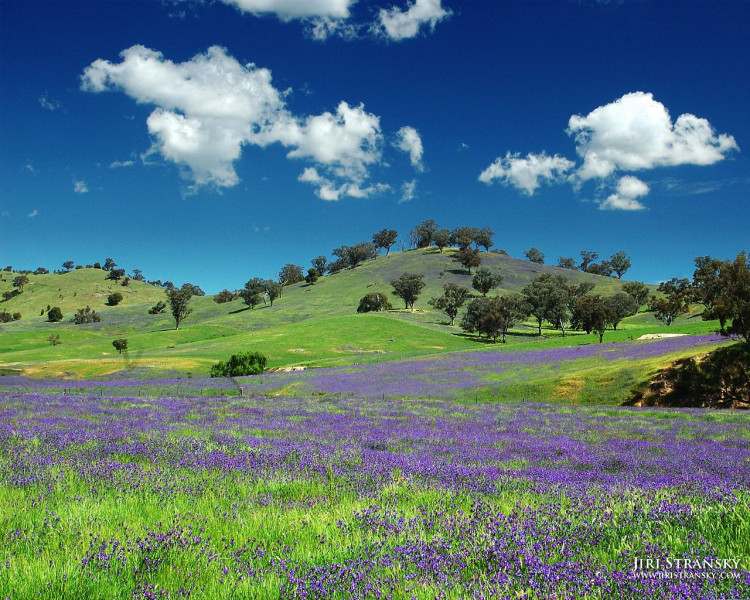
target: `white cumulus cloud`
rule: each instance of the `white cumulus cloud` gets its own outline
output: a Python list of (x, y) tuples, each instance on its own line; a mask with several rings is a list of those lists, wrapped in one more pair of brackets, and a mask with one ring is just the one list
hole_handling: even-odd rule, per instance
[(600, 205), (600, 209), (605, 210), (626, 210), (631, 211), (638, 210), (642, 210), (646, 207), (636, 199), (649, 193), (649, 186), (644, 182), (633, 176), (627, 175), (620, 178), (617, 185), (616, 192), (608, 196)]
[(93, 92), (121, 90), (138, 102), (157, 106), (147, 119), (148, 130), (153, 139), (152, 154), (157, 153), (184, 169), (182, 174), (197, 185), (234, 186), (239, 180), (233, 164), (240, 158), (244, 145), (264, 146), (278, 142), (289, 149), (288, 158), (308, 160), (316, 165), (317, 181), (306, 169), (299, 180), (318, 184), (318, 195), (326, 199), (337, 199), (344, 195), (361, 197), (378, 190), (378, 185), (368, 185), (369, 167), (381, 161), (383, 137), (378, 116), (367, 112), (363, 105), (351, 106), (346, 102), (340, 102), (335, 111), (309, 116), (295, 116), (286, 106), (285, 95), (273, 86), (270, 71), (252, 64), (242, 65), (222, 48), (215, 46), (185, 62), (177, 64), (164, 58), (161, 53), (141, 46), (134, 46), (121, 53), (122, 62), (116, 64), (99, 59), (86, 68), (82, 77), (82, 89)]
[(722, 160), (729, 151), (739, 149), (732, 135), (723, 134), (717, 135), (707, 120), (688, 113), (682, 114), (673, 122), (665, 106), (654, 99), (651, 93), (634, 92), (625, 95), (613, 102), (597, 108), (585, 116), (575, 115), (569, 118), (568, 134), (574, 136), (577, 152), (584, 162), (576, 174), (582, 180), (606, 177), (618, 170), (633, 171), (648, 169), (660, 166), (692, 165), (708, 165)]
[(409, 155), (411, 164), (416, 170), (420, 172), (424, 170), (422, 159), (424, 150), (422, 141), (420, 135), (416, 129), (410, 126), (405, 126), (397, 131), (395, 145), (396, 147)]
[[(33, 218), (37, 216), (38, 215), (38, 211), (37, 209), (33, 209), (27, 216), (29, 218)], [(4, 211), (4, 216), (7, 216), (7, 211)]]
[(530, 196), (537, 190), (544, 181), (549, 182), (560, 181), (564, 174), (572, 168), (575, 163), (559, 155), (549, 156), (544, 152), (537, 154), (530, 153), (525, 157), (521, 157), (519, 153), (512, 154), (508, 152), (505, 157), (499, 157), (479, 175), (479, 180), (489, 185), (496, 179), (507, 185), (512, 185)]
[(452, 13), (449, 9), (443, 8), (440, 0), (414, 0), (405, 11), (395, 7), (379, 10), (378, 18), (372, 29), (377, 33), (395, 41), (399, 41), (416, 37), (419, 33), (422, 26), (427, 26), (433, 31), (439, 22), (450, 17)]
[(307, 19), (315, 17), (345, 19), (349, 17), (349, 9), (358, 0), (221, 0), (226, 4), (234, 6), (242, 11), (257, 15), (272, 14), (284, 21), (299, 19)]

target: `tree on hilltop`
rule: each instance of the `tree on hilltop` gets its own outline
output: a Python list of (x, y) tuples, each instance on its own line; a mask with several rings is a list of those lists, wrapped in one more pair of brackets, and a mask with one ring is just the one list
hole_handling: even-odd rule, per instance
[(283, 266), (279, 274), (279, 283), (283, 286), (291, 285), (300, 282), (304, 280), (303, 270), (300, 266), (289, 263)]
[(396, 230), (384, 229), (372, 235), (372, 242), (375, 244), (376, 248), (382, 249), (386, 249), (386, 256), (388, 256), (390, 249), (396, 242), (398, 234)]
[(524, 252), (524, 254), (529, 262), (540, 264), (544, 264), (544, 260), (545, 256), (537, 247), (533, 247), (528, 250)]
[(496, 234), (492, 229), (486, 227), (481, 229), (475, 234), (474, 239), (477, 248), (483, 247), (487, 253), (494, 244), (492, 237)]
[(69, 261), (65, 261), (62, 265), (65, 270), (68, 271), (72, 270), (75, 266), (75, 265), (74, 261), (68, 260)]
[(102, 268), (106, 271), (110, 271), (116, 267), (118, 266), (112, 258), (106, 258), (106, 259)]
[(470, 248), (470, 247), (461, 248), (454, 256), (454, 260), (460, 263), (465, 268), (468, 270), (468, 274), (471, 274), (471, 267), (478, 267), (481, 263), (481, 258), (479, 250)]
[(433, 241), (435, 245), (439, 250), (442, 254), (444, 248), (450, 245), (451, 235), (451, 231), (444, 229), (436, 232), (433, 237)]
[(618, 251), (610, 257), (608, 263), (612, 270), (620, 280), (631, 266), (631, 262), (630, 257), (626, 255), (624, 251)]
[(417, 248), (423, 248), (428, 247), (432, 244), (434, 235), (439, 229), (439, 225), (432, 219), (427, 219), (415, 227), (411, 232), (411, 236)]

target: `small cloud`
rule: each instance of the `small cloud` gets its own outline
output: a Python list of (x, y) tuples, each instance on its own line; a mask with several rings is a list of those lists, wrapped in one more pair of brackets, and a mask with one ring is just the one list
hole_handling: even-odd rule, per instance
[(36, 170), (33, 165), (29, 164), (27, 164), (24, 166), (24, 170), (27, 172), (32, 173), (36, 173)]
[(75, 181), (74, 184), (74, 192), (76, 193), (85, 194), (83, 193), (88, 193), (89, 190), (87, 185), (85, 181)]
[(37, 216), (38, 214), (37, 208), (33, 210), (28, 215), (27, 214), (28, 218), (33, 218)]
[(113, 169), (118, 168), (124, 168), (133, 166), (136, 162), (132, 160), (127, 160), (125, 161), (114, 161), (110, 163), (109, 168)]
[(53, 101), (48, 98), (46, 93), (38, 98), (38, 101), (41, 107), (52, 112), (57, 111), (60, 107), (60, 103), (56, 101)]
[(399, 203), (409, 202), (416, 197), (417, 180), (412, 180), (403, 184), (402, 183), (401, 192), (402, 194)]
[(549, 156), (544, 152), (537, 154), (530, 153), (522, 158), (519, 153), (512, 154), (508, 152), (505, 157), (499, 157), (479, 175), (479, 180), (489, 185), (495, 180), (499, 180), (506, 185), (511, 185), (531, 196), (540, 186), (543, 181), (553, 182), (561, 180), (562, 176), (576, 164), (563, 157), (557, 155)]
[(649, 186), (644, 182), (633, 176), (624, 176), (620, 178), (617, 187), (616, 192), (607, 197), (600, 205), (600, 210), (625, 210), (629, 211), (644, 210), (645, 206), (636, 199), (649, 193)]
[(409, 154), (411, 165), (419, 172), (423, 172), (424, 168), (422, 160), (424, 150), (421, 138), (418, 132), (415, 128), (408, 126), (404, 126), (397, 132), (394, 146), (404, 152)]
[(462, 141), (457, 150), (457, 152), (459, 152), (470, 149), (469, 148), (469, 146), (467, 143), (463, 142)]
[(388, 9), (380, 9), (377, 23), (372, 25), (373, 32), (394, 41), (399, 41), (416, 37), (424, 24), (433, 32), (438, 23), (448, 18), (452, 15), (451, 11), (442, 7), (441, 0), (414, 0), (405, 11), (395, 7)]

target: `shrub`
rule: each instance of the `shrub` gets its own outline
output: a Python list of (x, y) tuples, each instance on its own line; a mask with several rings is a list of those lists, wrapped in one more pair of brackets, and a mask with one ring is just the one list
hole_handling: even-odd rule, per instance
[(385, 294), (378, 292), (373, 292), (365, 295), (360, 301), (357, 311), (358, 313), (375, 312), (393, 309), (391, 304), (388, 300)]
[(115, 306), (120, 303), (123, 299), (123, 295), (118, 292), (116, 292), (109, 295), (108, 294), (107, 300), (107, 304), (111, 306)]
[(51, 334), (47, 339), (49, 342), (53, 347), (58, 345), (62, 343), (59, 334)]
[(19, 312), (14, 312), (12, 316), (13, 320), (20, 320), (22, 317), (21, 313)]
[(0, 311), (0, 323), (7, 323), (12, 321), (13, 319), (12, 314), (6, 311), (2, 311), (1, 313)]
[(128, 346), (128, 340), (124, 338), (113, 340), (112, 344), (117, 351), (121, 354), (125, 350), (127, 350)]
[(227, 303), (231, 302), (237, 298), (238, 298), (238, 294), (225, 289), (220, 292), (214, 296), (214, 301), (219, 304)]
[(78, 309), (78, 310), (72, 320), (73, 323), (78, 324), (83, 324), (99, 322), (101, 321), (101, 319), (97, 312), (87, 305), (85, 308)]
[(63, 318), (63, 314), (60, 307), (52, 307), (48, 312), (48, 320), (51, 322), (60, 322)]
[(220, 362), (212, 366), (209, 373), (210, 377), (233, 377), (259, 374), (263, 372), (266, 366), (267, 360), (266, 356), (257, 352), (245, 352), (230, 356), (229, 360)]
[(149, 309), (148, 313), (151, 314), (160, 314), (164, 312), (166, 308), (166, 303), (162, 301), (159, 301), (159, 302), (150, 309)]

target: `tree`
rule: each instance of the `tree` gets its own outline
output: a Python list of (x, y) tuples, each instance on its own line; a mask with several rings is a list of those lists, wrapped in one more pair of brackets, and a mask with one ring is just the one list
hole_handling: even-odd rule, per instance
[(610, 309), (601, 297), (597, 295), (595, 296), (585, 296), (578, 299), (573, 310), (572, 321), (573, 326), (583, 330), (587, 333), (595, 332), (599, 334), (599, 342), (602, 343), (604, 334), (606, 330), (607, 325), (611, 324), (613, 317)]
[(117, 265), (114, 261), (114, 260), (110, 258), (106, 258), (105, 262), (104, 263), (103, 270), (108, 271), (110, 271), (116, 267)]
[(393, 308), (386, 295), (380, 292), (372, 292), (365, 295), (360, 301), (357, 311), (358, 313), (375, 312), (390, 310)]
[(618, 251), (610, 257), (609, 263), (608, 263), (612, 270), (617, 276), (619, 280), (631, 266), (631, 262), (630, 257), (626, 255), (624, 251)]
[(549, 304), (545, 319), (552, 324), (554, 328), (558, 329), (562, 332), (562, 336), (565, 337), (566, 331), (572, 319), (571, 294), (569, 287), (565, 284), (552, 288), (549, 300)]
[(265, 281), (266, 294), (272, 308), (274, 302), (277, 298), (281, 297), (283, 290), (283, 286), (279, 283), (269, 279)]
[(586, 272), (597, 275), (609, 277), (613, 274), (613, 268), (609, 261), (603, 261), (600, 263), (595, 263), (591, 264), (587, 267)]
[(722, 288), (722, 296), (720, 302), (725, 313), (732, 322), (722, 333), (742, 338), (746, 344), (750, 344), (750, 264), (745, 252), (740, 252), (734, 261), (722, 268), (720, 276)]
[(134, 269), (133, 272), (133, 279), (137, 281), (141, 281), (141, 282), (145, 281), (145, 277), (140, 269)]
[(391, 281), (394, 291), (394, 295), (404, 300), (405, 304), (405, 308), (410, 308), (413, 313), (414, 310), (414, 304), (418, 298), (422, 290), (426, 285), (423, 280), (424, 276), (420, 274), (416, 274), (404, 273), (397, 279)]
[(673, 278), (670, 280), (662, 283), (658, 286), (657, 290), (665, 295), (661, 297), (653, 295), (649, 303), (649, 308), (654, 311), (655, 318), (663, 322), (668, 326), (672, 324), (676, 317), (689, 311), (690, 282), (686, 279)]
[[(567, 286), (567, 279), (561, 275), (554, 276), (544, 273), (535, 278), (531, 283), (523, 288), (522, 293), (528, 306), (528, 313), (536, 318), (538, 325), (538, 335), (542, 336), (542, 323), (553, 313), (556, 304), (564, 301), (566, 304), (568, 299)], [(566, 290), (565, 294), (556, 293), (558, 289)]]
[(377, 257), (377, 249), (374, 243), (370, 242), (360, 242), (354, 246), (347, 248), (346, 257), (350, 266), (355, 268), (364, 261)]
[(109, 280), (118, 281), (125, 276), (125, 269), (113, 269), (115, 268), (109, 270), (107, 277), (104, 279)]
[(432, 243), (434, 234), (439, 230), (439, 225), (432, 219), (427, 219), (415, 227), (412, 232), (416, 247), (421, 248), (429, 247)]
[(481, 263), (481, 259), (480, 252), (476, 249), (472, 249), (468, 246), (461, 249), (454, 255), (454, 260), (460, 263), (463, 267), (467, 269), (469, 274), (471, 274), (471, 267), (478, 267)]
[(582, 259), (579, 268), (582, 272), (587, 272), (589, 265), (598, 259), (598, 253), (594, 251), (588, 251), (584, 250), (580, 252)]
[(628, 282), (622, 286), (622, 291), (630, 295), (639, 307), (647, 303), (649, 292), (649, 288), (643, 282)]
[(636, 314), (639, 307), (633, 297), (625, 292), (621, 292), (614, 295), (606, 297), (604, 301), (607, 306), (610, 310), (612, 314), (612, 325), (615, 332), (619, 323), (625, 318)]
[(62, 266), (66, 271), (69, 271), (73, 269), (75, 265), (74, 261), (68, 260), (63, 263)]
[(36, 274), (48, 274), (49, 272), (50, 271), (46, 268), (44, 267), (37, 267), (37, 269), (33, 272)]
[(494, 274), (492, 273), (489, 268), (481, 267), (476, 272), (472, 280), (472, 287), (484, 296), (486, 296), (488, 292), (502, 284), (504, 278), (500, 273)]
[(60, 308), (56, 306), (50, 309), (47, 314), (48, 320), (50, 322), (59, 322), (63, 320), (63, 314)]
[(300, 266), (292, 264), (286, 264), (279, 273), (279, 283), (283, 286), (295, 284), (304, 280), (303, 270)]
[(438, 231), (434, 234), (433, 239), (435, 245), (440, 251), (442, 254), (443, 249), (450, 244), (451, 237), (451, 233), (448, 229), (443, 229)]
[(483, 247), (486, 253), (491, 248), (494, 244), (492, 237), (496, 234), (492, 229), (486, 227), (479, 230), (474, 237), (474, 241), (477, 248)]
[(97, 312), (89, 307), (91, 306), (87, 306), (78, 310), (71, 321), (75, 324), (87, 324), (91, 323), (100, 322), (101, 319)]
[(528, 313), (523, 297), (517, 294), (512, 294), (507, 296), (491, 298), (482, 297), (472, 300), (469, 304), (461, 322), (461, 328), (470, 333), (477, 333), (481, 336), (483, 335), (496, 342), (498, 336), (502, 336), (502, 342), (505, 343), (507, 334), (510, 328), (514, 327), (517, 321), (524, 319)]
[(691, 300), (701, 304), (706, 308), (701, 316), (703, 320), (720, 319), (721, 330), (725, 328), (727, 317), (723, 309), (725, 304), (721, 300), (725, 289), (721, 277), (721, 272), (729, 266), (729, 261), (717, 259), (707, 255), (695, 258), (696, 268), (693, 275), (691, 295)]
[(167, 302), (169, 304), (171, 312), (175, 320), (176, 326), (177, 331), (181, 323), (185, 318), (191, 314), (192, 310), (188, 305), (192, 297), (192, 285), (187, 283), (178, 289), (174, 288), (166, 290)]
[(210, 377), (236, 377), (253, 375), (263, 373), (267, 363), (267, 357), (261, 353), (255, 352), (244, 352), (233, 355), (226, 361), (222, 361), (212, 366), (209, 373)]
[(107, 304), (111, 306), (115, 306), (120, 303), (123, 299), (123, 295), (118, 292), (114, 292), (116, 293), (109, 294), (107, 298)]
[(535, 247), (532, 247), (524, 253), (528, 261), (533, 263), (540, 264), (544, 264), (544, 260), (545, 256), (540, 250)]
[(305, 278), (306, 283), (309, 285), (314, 285), (320, 277), (320, 273), (314, 268), (310, 268)]
[(569, 269), (574, 270), (576, 269), (575, 260), (571, 257), (559, 257), (557, 266), (561, 268)]
[(19, 275), (14, 278), (12, 286), (17, 290), (19, 294), (23, 292), (23, 289), (30, 281), (27, 275)]
[(227, 289), (224, 289), (213, 297), (214, 301), (218, 304), (228, 303), (238, 298), (239, 296), (236, 292), (232, 292)]
[(395, 230), (384, 229), (372, 235), (372, 240), (376, 247), (380, 249), (386, 249), (386, 256), (388, 256), (390, 249), (396, 242), (398, 234)]
[(160, 314), (164, 312), (166, 308), (166, 303), (162, 301), (158, 301), (156, 305), (155, 305), (150, 309), (149, 309), (148, 313), (153, 315), (158, 314)]
[(119, 354), (128, 349), (128, 339), (123, 338), (113, 340), (112, 344)]
[(327, 270), (327, 266), (328, 262), (326, 257), (321, 255), (311, 260), (311, 264), (312, 268), (316, 269), (321, 276), (325, 274)]
[(126, 276), (121, 283), (121, 286), (126, 287), (128, 287), (130, 284), (130, 278)]
[(478, 229), (475, 227), (462, 226), (454, 229), (451, 233), (451, 243), (458, 246), (459, 250), (462, 250), (470, 246), (475, 239), (478, 233)]
[(430, 299), (429, 304), (434, 307), (443, 312), (450, 318), (450, 325), (454, 325), (455, 319), (460, 309), (469, 297), (471, 292), (466, 288), (452, 283), (448, 283), (443, 285), (444, 294), (438, 298), (434, 298)]
[(246, 282), (244, 289), (239, 292), (239, 296), (242, 297), (244, 303), (252, 309), (261, 302), (265, 302), (265, 298), (267, 293), (266, 281), (257, 277)]

